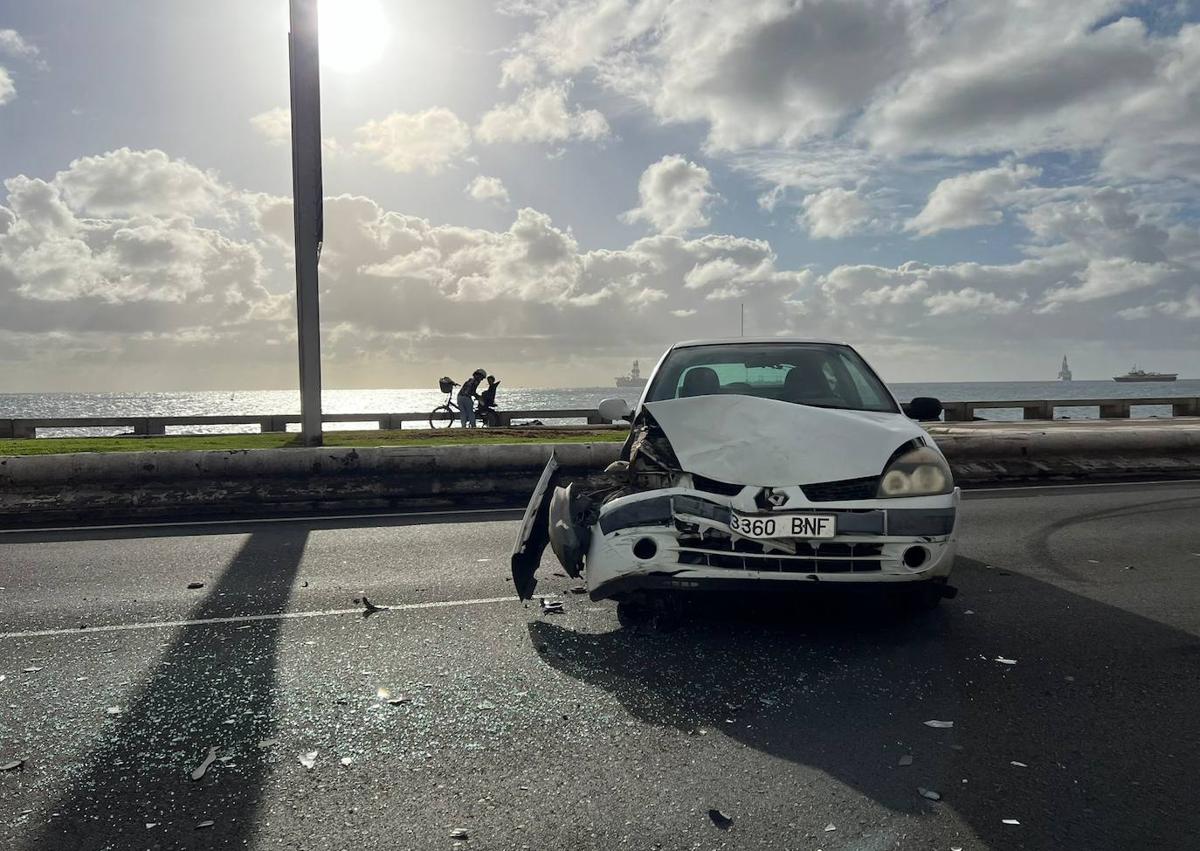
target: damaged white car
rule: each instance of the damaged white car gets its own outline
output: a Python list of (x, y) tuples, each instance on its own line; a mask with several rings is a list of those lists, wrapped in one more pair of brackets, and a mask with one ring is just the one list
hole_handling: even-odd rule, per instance
[(800, 590), (805, 587), (884, 588), (925, 609), (956, 592), (947, 582), (955, 557), (955, 527), (959, 495), (948, 464), (931, 437), (907, 415), (881, 380), (852, 347), (838, 343), (774, 339), (680, 342), (662, 356), (635, 408), (620, 400), (604, 400), (600, 412), (610, 419), (630, 419), (632, 430), (619, 459), (603, 473), (564, 483), (555, 458), (550, 459), (525, 514), (512, 559), (513, 581), (522, 600), (533, 597), (536, 571), (547, 542), (571, 577), (584, 576), (592, 600), (614, 598), (631, 610), (663, 592), (741, 589)]

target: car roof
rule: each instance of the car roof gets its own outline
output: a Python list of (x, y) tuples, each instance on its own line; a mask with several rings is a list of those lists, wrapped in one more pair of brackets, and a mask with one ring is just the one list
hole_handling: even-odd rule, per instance
[(847, 342), (811, 337), (774, 337), (746, 337), (701, 339), (677, 342), (671, 346), (672, 349), (690, 347), (716, 345), (759, 344), (791, 344), (804, 343), (849, 346)]

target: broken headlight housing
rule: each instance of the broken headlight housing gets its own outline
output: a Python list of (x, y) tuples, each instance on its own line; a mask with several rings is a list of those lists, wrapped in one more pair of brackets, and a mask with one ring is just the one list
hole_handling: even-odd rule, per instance
[(888, 466), (880, 480), (877, 498), (893, 498), (938, 495), (952, 492), (954, 485), (951, 471), (943, 456), (929, 447), (922, 447), (903, 454)]

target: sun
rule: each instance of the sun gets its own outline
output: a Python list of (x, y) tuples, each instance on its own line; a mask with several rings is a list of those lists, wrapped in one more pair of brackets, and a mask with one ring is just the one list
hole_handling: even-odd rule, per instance
[(319, 19), (321, 64), (335, 71), (351, 74), (362, 69), (380, 57), (389, 40), (389, 24), (379, 0), (320, 0), (318, 9)]

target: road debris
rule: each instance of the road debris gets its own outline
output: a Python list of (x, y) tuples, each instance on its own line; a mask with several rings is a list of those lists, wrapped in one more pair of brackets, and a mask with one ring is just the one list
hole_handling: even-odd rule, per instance
[(1013, 819), (1002, 819), (1002, 823), (1006, 825), (1020, 825), (1019, 820)]
[(216, 758), (218, 748), (214, 746), (209, 748), (204, 760), (191, 772), (191, 779), (194, 781), (200, 780), (205, 774)]
[(299, 755), (298, 759), (301, 765), (305, 767), (308, 771), (314, 768), (319, 751), (315, 750)]
[(1100, 564), (1100, 561), (1095, 559), (1087, 559), (1088, 563), (1093, 564)]
[(343, 767), (347, 767), (351, 765), (354, 760), (350, 757), (344, 757), (340, 759), (340, 763)]
[(913, 765), (913, 757), (907, 754), (901, 756), (898, 762), (898, 766), (902, 767), (909, 766)]
[(261, 740), (257, 743), (257, 747), (261, 749), (268, 749), (272, 747), (277, 743), (278, 739), (265, 739)]
[(490, 711), (495, 709), (496, 707), (494, 703), (485, 700), (481, 702), (477, 705), (477, 710), (482, 711)]
[(954, 721), (928, 720), (922, 723), (926, 726), (938, 729), (948, 729), (954, 727)]
[(30, 666), (22, 669), (22, 673), (35, 673), (43, 670), (43, 666)]
[(940, 801), (942, 797), (938, 792), (928, 789), (922, 787), (918, 787), (918, 792), (922, 797), (932, 801)]
[(467, 840), (469, 837), (467, 830), (463, 828), (455, 828), (450, 833), (450, 838), (458, 840)]
[(186, 586), (190, 590), (195, 590), (203, 588), (205, 583), (196, 581), (191, 582)]
[(114, 705), (107, 708), (105, 713), (110, 716), (115, 716), (120, 715), (122, 710), (119, 706)]
[(1, 764), (0, 765), (0, 772), (4, 772), (23, 769), (23, 766), (27, 760), (24, 758), (20, 758)]
[(1017, 767), (1026, 768), (1029, 766), (1022, 762), (1014, 760), (1010, 762), (1011, 765)]
[(836, 826), (832, 823), (830, 823), (825, 826), (824, 831), (827, 832), (832, 832), (837, 830)]
[(386, 701), (389, 705), (396, 706), (404, 704), (409, 702), (409, 698), (405, 696), (397, 696), (386, 699)]
[(734, 819), (715, 807), (708, 810), (708, 815), (714, 825), (720, 829), (725, 830), (729, 829), (734, 824)]
[(561, 614), (565, 613), (565, 609), (561, 600), (552, 600), (544, 597), (540, 599), (541, 605), (542, 614)]
[(152, 829), (155, 827), (157, 827), (158, 823), (152, 822), (146, 822), (145, 825), (146, 829)]
[(1125, 565), (1123, 569), (1126, 570), (1136, 570), (1137, 568), (1133, 565)]
[(197, 830), (204, 829), (212, 827), (216, 823), (212, 820), (205, 820), (196, 824), (194, 829)]
[(577, 585), (570, 588), (570, 593), (580, 595), (587, 593), (587, 589), (585, 585)]
[(999, 656), (995, 658), (996, 662), (1007, 665), (1013, 665), (1017, 664), (1017, 660)]
[(379, 606), (373, 603), (364, 593), (360, 598), (355, 598), (354, 602), (363, 605), (364, 611), (363, 617), (367, 617), (378, 612), (387, 610), (388, 606)]

